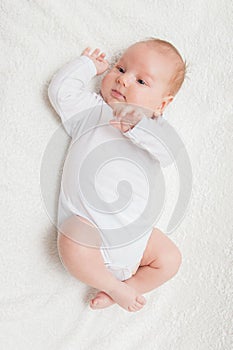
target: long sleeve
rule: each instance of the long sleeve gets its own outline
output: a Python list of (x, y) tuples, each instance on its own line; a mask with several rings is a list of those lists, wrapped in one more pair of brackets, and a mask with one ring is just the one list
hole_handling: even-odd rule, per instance
[(68, 134), (72, 137), (72, 130), (78, 122), (83, 116), (81, 112), (102, 103), (102, 97), (94, 92), (87, 91), (86, 87), (89, 82), (96, 74), (96, 68), (92, 60), (85, 56), (81, 56), (76, 59), (63, 66), (53, 77), (48, 88), (48, 96), (53, 107), (61, 118), (62, 123)]
[(157, 119), (152, 119), (145, 116), (134, 127), (134, 128), (124, 133), (123, 134), (139, 147), (146, 150), (157, 159), (159, 160), (161, 167), (165, 167), (171, 164), (177, 156), (181, 149), (183, 148), (183, 144), (179, 137), (172, 126), (165, 120), (161, 116)]

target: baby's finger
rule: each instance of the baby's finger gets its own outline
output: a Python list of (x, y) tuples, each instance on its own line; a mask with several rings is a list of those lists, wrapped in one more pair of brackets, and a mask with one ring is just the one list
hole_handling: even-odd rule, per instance
[(121, 125), (121, 130), (122, 132), (126, 132), (126, 131), (130, 130), (133, 125), (132, 123), (128, 123), (122, 122)]
[(103, 61), (105, 56), (107, 55), (105, 53), (101, 53), (97, 58), (98, 61)]
[(100, 49), (98, 48), (96, 48), (91, 55), (92, 56), (96, 58), (98, 55), (100, 51)]
[(129, 130), (130, 128), (131, 130), (131, 125), (127, 123), (127, 124), (120, 121), (120, 122), (115, 120), (111, 120), (109, 121), (110, 125), (119, 130), (122, 132), (125, 132)]
[(121, 131), (121, 123), (116, 121), (117, 120), (110, 120), (109, 123), (110, 125), (117, 129)]
[(125, 120), (125, 119), (121, 121), (122, 125), (127, 127), (131, 127), (134, 123), (130, 120)]
[(82, 53), (82, 55), (89, 55), (91, 50), (90, 47), (87, 47), (87, 49), (86, 47)]

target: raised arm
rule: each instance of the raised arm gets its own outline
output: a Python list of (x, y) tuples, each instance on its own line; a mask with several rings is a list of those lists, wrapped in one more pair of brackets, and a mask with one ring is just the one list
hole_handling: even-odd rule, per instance
[[(83, 117), (81, 112), (103, 102), (101, 96), (93, 92), (87, 91), (87, 85), (89, 82), (95, 75), (104, 73), (99, 68), (98, 63), (95, 63), (95, 60), (100, 63), (105, 61), (103, 56), (97, 54), (97, 49), (90, 55), (89, 50), (88, 48), (83, 51), (82, 55), (64, 66), (53, 76), (48, 88), (48, 95), (52, 105), (60, 117), (65, 128), (68, 134), (72, 137), (72, 131), (75, 124)], [(106, 62), (104, 67), (107, 67)]]

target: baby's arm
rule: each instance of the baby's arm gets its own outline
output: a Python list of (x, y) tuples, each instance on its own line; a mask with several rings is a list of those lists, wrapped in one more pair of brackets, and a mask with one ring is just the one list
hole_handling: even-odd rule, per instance
[(183, 147), (182, 143), (174, 129), (168, 122), (161, 117), (154, 119), (144, 116), (143, 116), (139, 122), (132, 128), (134, 129), (129, 130), (123, 134), (139, 147), (140, 147), (146, 150), (156, 158), (159, 160), (161, 166), (165, 167), (171, 164), (174, 160), (180, 151)]
[(110, 124), (115, 128), (119, 130), (135, 144), (139, 147), (145, 149), (159, 161), (161, 166), (165, 167), (171, 164), (177, 156), (182, 147), (182, 143), (174, 129), (166, 122), (163, 117), (152, 118), (153, 114), (153, 111), (136, 105), (121, 103), (116, 103), (113, 107), (113, 114), (116, 119), (110, 120)]
[(54, 76), (49, 84), (48, 93), (49, 98), (52, 105), (61, 118), (63, 124), (68, 134), (72, 136), (73, 128), (82, 117), (81, 112), (102, 103), (102, 99), (101, 96), (93, 92), (87, 91), (86, 87), (92, 77), (97, 74), (101, 74), (98, 70), (97, 64), (95, 64), (93, 55), (100, 59), (101, 61), (99, 65), (104, 61), (103, 56), (96, 54), (96, 49), (92, 55), (87, 55), (84, 50), (81, 56), (70, 62), (60, 69)]

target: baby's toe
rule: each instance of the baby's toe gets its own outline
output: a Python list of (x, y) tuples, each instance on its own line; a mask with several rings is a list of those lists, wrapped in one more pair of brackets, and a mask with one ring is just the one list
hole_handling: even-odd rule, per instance
[(145, 305), (146, 304), (146, 300), (144, 296), (140, 295), (142, 296), (138, 296), (136, 299), (136, 301), (142, 305)]
[(142, 306), (145, 306), (140, 303), (136, 302), (136, 304), (134, 305), (138, 310), (142, 308), (144, 307)]
[(128, 308), (128, 309), (130, 312), (134, 312), (138, 310), (135, 305), (130, 305)]
[(135, 301), (135, 303), (129, 306), (128, 309), (129, 311), (133, 311), (134, 312), (140, 310), (143, 306), (143, 305)]

